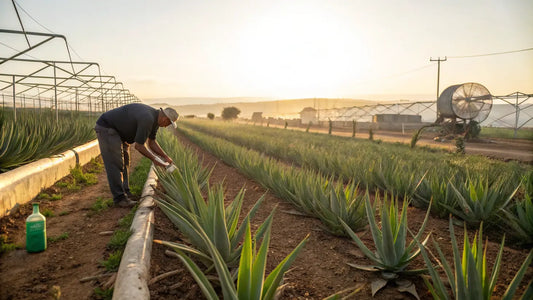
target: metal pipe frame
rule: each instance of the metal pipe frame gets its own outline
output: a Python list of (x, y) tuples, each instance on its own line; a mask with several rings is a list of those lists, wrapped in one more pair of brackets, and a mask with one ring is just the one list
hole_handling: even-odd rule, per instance
[[(0, 82), (5, 84), (0, 86), (0, 92), (11, 88), (14, 106), (16, 96), (32, 99), (27, 95), (36, 90), (35, 96), (41, 101), (46, 101), (40, 97), (53, 91), (55, 102), (57, 107), (63, 104), (72, 103), (76, 108), (86, 100), (92, 112), (92, 105), (100, 102), (102, 109), (112, 108), (124, 104), (135, 102), (140, 102), (138, 98), (125, 88), (122, 82), (118, 82), (114, 76), (107, 76), (101, 75), (101, 68), (97, 62), (87, 62), (52, 60), (18, 58), (56, 38), (63, 39), (70, 59), (70, 53), (66, 37), (58, 34), (0, 29), (0, 34), (28, 35), (45, 37), (45, 39), (32, 46), (28, 42), (28, 48), (17, 53), (8, 57), (0, 57), (0, 72), (3, 64), (8, 62), (23, 63), (39, 63), (45, 65), (27, 74), (5, 72), (0, 74)], [(53, 68), (54, 76), (42, 75), (49, 67)], [(99, 73), (88, 72), (94, 65)], [(15, 85), (26, 87), (21, 90), (15, 90)], [(62, 66), (64, 64), (70, 65), (72, 72)], [(11, 80), (2, 80), (1, 76), (8, 76)], [(57, 76), (57, 72), (62, 72), (67, 75)], [(75, 65), (81, 65), (81, 69), (75, 70)], [(96, 98), (100, 101), (90, 101)], [(32, 79), (37, 80), (27, 82)]]
[[(493, 100), (495, 98), (500, 100), (514, 107), (515, 109), (514, 116), (515, 114), (515, 121), (513, 125), (514, 129), (514, 136), (516, 139), (518, 129), (522, 128), (528, 123), (533, 120), (533, 116), (528, 114), (525, 109), (529, 109), (533, 107), (533, 103), (525, 103), (531, 98), (533, 98), (533, 94), (527, 94), (520, 92), (516, 92), (508, 95), (502, 96), (493, 96)], [(519, 125), (519, 118), (521, 113), (526, 114), (529, 118)], [(511, 115), (514, 113), (509, 113), (500, 117), (495, 121), (502, 121), (506, 117)], [(514, 103), (510, 101), (515, 99)]]
[[(61, 77), (62, 81), (58, 83), (61, 84), (70, 80), (76, 80), (82, 83), (78, 87), (86, 85), (94, 89), (94, 93), (98, 91), (98, 88), (91, 86), (90, 83), (100, 83), (100, 88), (107, 83), (102, 81), (102, 77), (110, 77), (117, 84), (116, 80), (113, 76), (109, 76), (95, 75), (95, 74), (80, 76), (80, 73), (86, 70), (93, 65), (97, 66), (100, 74), (100, 68), (98, 64), (93, 62), (71, 62), (74, 64), (82, 64), (86, 65), (84, 68), (76, 73), (71, 73), (71, 72), (60, 67), (54, 66), (58, 69), (70, 75), (69, 77)], [(49, 66), (53, 67), (55, 63), (71, 63), (64, 61), (47, 61), (28, 59), (16, 59), (16, 61), (44, 63), (48, 65), (30, 74), (26, 75), (22, 75), (20, 79), (15, 83), (19, 83), (28, 78), (44, 78), (53, 79), (53, 77), (47, 76), (36, 76), (35, 74), (44, 70)], [(33, 89), (31, 88), (22, 91), (18, 93), (21, 94), (27, 91)], [(49, 88), (40, 93), (41, 94), (51, 90), (53, 88)], [(10, 84), (9, 84), (0, 90), (3, 90), (9, 88)], [(81, 77), (90, 77), (90, 80), (85, 80)], [(100, 77), (100, 81), (93, 80), (97, 77)], [(16, 75), (14, 74), (3, 74), (6, 75)], [(22, 74), (16, 74), (17, 76)], [(60, 79), (57, 76), (56, 79)]]
[[(352, 120), (361, 121), (361, 119), (369, 117), (377, 113), (384, 113), (388, 112), (396, 114), (401, 114), (407, 112), (412, 112), (418, 115), (428, 110), (436, 112), (436, 102), (432, 101), (419, 101), (415, 102), (384, 104), (378, 104), (368, 105), (320, 110), (322, 120), (329, 118), (336, 121), (348, 121)], [(533, 120), (533, 116), (528, 113), (533, 107), (533, 102), (528, 102), (528, 100), (533, 99), (533, 94), (527, 94), (520, 92), (516, 92), (511, 94), (503, 96), (492, 96), (494, 101), (500, 101), (508, 104), (514, 107), (516, 111), (506, 114), (500, 115), (492, 122), (499, 122), (506, 123), (503, 119), (512, 115), (516, 116), (514, 124), (509, 124), (509, 127), (515, 129), (515, 137), (517, 130), (523, 127)], [(527, 115), (526, 119), (519, 123), (520, 115)]]

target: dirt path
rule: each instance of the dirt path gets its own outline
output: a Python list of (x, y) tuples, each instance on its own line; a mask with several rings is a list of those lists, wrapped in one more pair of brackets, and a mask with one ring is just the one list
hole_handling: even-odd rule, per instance
[[(85, 187), (76, 192), (69, 192), (64, 188), (59, 188), (56, 184), (49, 192), (62, 192), (62, 199), (53, 201), (40, 200), (40, 211), (50, 210), (54, 212), (55, 216), (47, 218), (47, 237), (56, 237), (68, 235), (65, 239), (49, 243), (46, 251), (39, 253), (28, 254), (24, 248), (8, 252), (0, 257), (0, 299), (53, 299), (52, 296), (59, 288), (62, 299), (92, 299), (93, 289), (109, 279), (107, 278), (81, 283), (80, 279), (103, 271), (100, 262), (106, 259), (108, 252), (106, 245), (110, 239), (110, 235), (100, 235), (105, 231), (113, 231), (118, 228), (118, 220), (128, 213), (130, 209), (113, 207), (96, 214), (91, 208), (98, 198), (105, 199), (111, 198), (105, 171), (100, 171), (97, 175), (98, 183), (94, 185)], [(20, 246), (25, 246), (25, 218), (32, 212), (31, 204), (27, 203), (13, 216), (0, 219), (0, 233), (8, 235), (10, 242)], [(132, 166), (138, 162), (140, 155), (133, 153)]]

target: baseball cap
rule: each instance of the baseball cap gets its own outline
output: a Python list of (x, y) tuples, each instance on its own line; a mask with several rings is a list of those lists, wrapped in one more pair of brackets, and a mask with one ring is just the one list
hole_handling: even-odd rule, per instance
[(160, 108), (161, 110), (167, 118), (169, 118), (174, 128), (177, 128), (177, 126), (176, 122), (179, 117), (179, 115), (176, 111), (175, 109), (168, 107), (164, 109)]

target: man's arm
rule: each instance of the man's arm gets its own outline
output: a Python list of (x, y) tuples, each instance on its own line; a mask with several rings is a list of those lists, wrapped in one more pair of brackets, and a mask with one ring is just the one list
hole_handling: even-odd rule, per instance
[(164, 151), (159, 145), (156, 140), (148, 138), (148, 145), (151, 151), (152, 151), (161, 157), (167, 162), (169, 163), (173, 163), (173, 161)]
[(156, 158), (144, 145), (144, 144), (135, 143), (135, 149), (141, 153), (144, 156), (151, 160), (154, 164), (158, 166), (165, 167), (165, 165), (159, 162)]

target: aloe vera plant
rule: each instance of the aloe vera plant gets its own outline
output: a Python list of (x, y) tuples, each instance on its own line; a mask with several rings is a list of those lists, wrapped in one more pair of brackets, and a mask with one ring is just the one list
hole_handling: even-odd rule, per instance
[[(482, 299), (491, 299), (498, 278), (504, 246), (505, 236), (502, 240), (498, 254), (493, 265), (491, 274), (488, 272), (487, 265), (488, 264), (486, 256), (488, 241), (485, 244), (484, 248), (482, 244), (482, 234), (483, 224), (480, 225), (479, 230), (474, 237), (472, 244), (469, 241), (465, 226), (464, 233), (464, 241), (463, 250), (461, 256), (454, 231), (453, 220), (450, 216), (449, 226), (453, 252), (453, 268), (447, 260), (438, 244), (434, 240), (434, 244), (439, 256), (438, 263), (444, 271), (452, 290), (453, 298), (459, 300)], [(417, 241), (431, 277), (431, 281), (425, 277), (424, 280), (430, 291), (434, 299), (450, 299), (447, 289), (439, 273), (432, 267), (432, 263), (425, 248), (421, 243)], [(511, 283), (506, 290), (501, 299), (508, 300), (513, 299), (519, 285), (533, 259), (533, 251), (531, 251), (516, 274)], [(530, 283), (528, 288), (521, 299), (530, 299), (533, 294), (533, 283)]]
[[(235, 267), (240, 255), (241, 247), (240, 242), (244, 233), (244, 227), (237, 227), (244, 196), (244, 188), (240, 191), (227, 207), (224, 207), (224, 190), (221, 185), (214, 188), (207, 187), (207, 200), (203, 198), (199, 185), (190, 179), (186, 180), (176, 171), (174, 184), (165, 181), (163, 185), (168, 194), (157, 193), (156, 202), (167, 216), (188, 239), (192, 246), (181, 243), (167, 242), (159, 242), (176, 250), (177, 249), (198, 256), (207, 267), (211, 267), (213, 262), (209, 256), (209, 249), (202, 237), (203, 231), (218, 250), (225, 263)], [(263, 195), (245, 217), (246, 221), (252, 218), (263, 200)], [(264, 226), (260, 226), (256, 238), (260, 238), (264, 232)], [(172, 196), (176, 190), (179, 196)], [(267, 220), (273, 218), (271, 214)]]
[[(237, 227), (245, 192), (243, 188), (225, 208), (224, 190), (222, 185), (209, 186), (207, 181), (212, 171), (202, 167), (196, 156), (192, 151), (181, 144), (167, 131), (162, 131), (161, 145), (178, 165), (178, 169), (170, 173), (160, 168), (155, 169), (164, 192), (156, 191), (156, 202), (167, 216), (180, 230), (187, 238), (190, 244), (157, 241), (168, 246), (194, 255), (203, 262), (207, 268), (212, 267), (213, 263), (206, 244), (202, 239), (199, 232), (204, 231), (218, 249), (226, 263), (233, 267), (237, 265), (241, 249), (240, 242), (244, 233), (244, 227)], [(252, 218), (265, 197), (261, 197), (245, 217), (245, 219)], [(261, 237), (264, 231), (260, 226), (257, 238)]]
[(449, 207), (445, 205), (453, 215), (459, 217), (467, 223), (477, 227), (482, 222), (490, 224), (496, 221), (497, 215), (502, 208), (506, 208), (520, 187), (520, 183), (512, 192), (509, 192), (506, 186), (502, 183), (495, 182), (490, 188), (488, 179), (468, 177), (467, 181), (464, 187), (457, 187), (450, 182), (451, 187), (455, 194), (459, 208)]
[(365, 216), (365, 207), (364, 196), (359, 191), (358, 186), (353, 182), (351, 182), (344, 187), (338, 185), (329, 188), (329, 196), (325, 199), (316, 203), (315, 214), (318, 216), (325, 226), (325, 230), (335, 235), (342, 236), (347, 234), (343, 225), (340, 221), (344, 222), (344, 224), (349, 224), (350, 229), (359, 229), (364, 227), (367, 223)]
[(406, 196), (409, 197), (414, 193), (424, 175), (418, 174), (415, 169), (414, 164), (401, 158), (396, 156), (392, 156), (385, 159), (381, 159), (378, 164), (374, 173), (374, 178), (373, 180), (378, 187), (383, 190), (388, 192)]
[(516, 203), (511, 207), (502, 209), (505, 217), (504, 218), (505, 224), (509, 226), (512, 230), (511, 232), (520, 242), (520, 244), (527, 245), (533, 244), (533, 202), (530, 194), (526, 193), (524, 196), (524, 199), (516, 201)]
[(522, 180), (523, 182), (524, 188), (524, 192), (529, 195), (533, 195), (533, 170), (532, 170), (525, 174), (524, 175)]
[[(270, 240), (271, 220), (267, 224), (264, 236), (261, 244), (256, 251), (256, 244), (257, 240), (252, 239), (249, 220), (246, 220), (243, 226), (246, 229), (239, 263), (238, 274), (236, 284), (233, 278), (229, 268), (225, 263), (217, 249), (204, 232), (200, 233), (205, 242), (213, 259), (222, 291), (224, 299), (239, 300), (237, 299), (264, 300), (275, 299), (281, 282), (285, 273), (305, 244), (307, 240), (308, 236), (304, 238), (290, 254), (265, 278), (265, 274), (268, 249)], [(220, 299), (206, 276), (195, 263), (184, 253), (178, 250), (179, 257), (183, 262), (191, 273), (207, 299)]]
[[(401, 274), (414, 274), (425, 272), (425, 269), (417, 270), (406, 270), (407, 267), (414, 258), (420, 254), (420, 250), (417, 246), (417, 241), (423, 234), (429, 215), (429, 208), (418, 233), (413, 241), (407, 245), (406, 239), (408, 230), (407, 223), (407, 211), (408, 201), (404, 199), (401, 214), (398, 209), (398, 199), (392, 196), (389, 202), (386, 193), (380, 208), (381, 230), (378, 226), (378, 223), (374, 215), (374, 209), (370, 202), (370, 197), (367, 191), (365, 199), (367, 216), (375, 246), (376, 252), (372, 252), (354, 232), (347, 226), (343, 223), (347, 232), (364, 254), (375, 263), (375, 265), (367, 266), (356, 264), (348, 263), (349, 266), (368, 271), (381, 272), (382, 278), (372, 283), (372, 296), (387, 284), (388, 281), (398, 279)], [(400, 285), (400, 291), (406, 291), (418, 298), (415, 287), (412, 283), (405, 281), (399, 281)], [(381, 202), (378, 193), (376, 193), (375, 205), (377, 205)], [(429, 233), (422, 244), (426, 244), (430, 236)]]
[(451, 183), (453, 177), (449, 180), (443, 180), (436, 176), (426, 176), (421, 181), (413, 196), (412, 204), (416, 207), (426, 209), (431, 201), (432, 205), (431, 209), (432, 213), (442, 218), (448, 218), (450, 209), (459, 209), (456, 197), (451, 187)]

